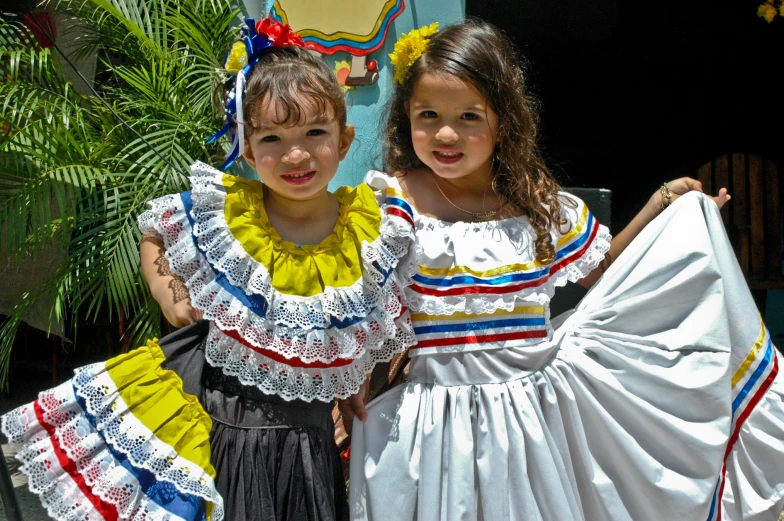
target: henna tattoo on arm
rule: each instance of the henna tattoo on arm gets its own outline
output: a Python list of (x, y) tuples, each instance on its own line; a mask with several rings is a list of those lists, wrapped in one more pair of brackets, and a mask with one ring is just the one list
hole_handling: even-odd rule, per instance
[[(159, 247), (157, 256), (154, 263), (157, 267), (157, 275), (163, 277), (172, 277), (167, 287), (171, 290), (174, 304), (178, 303), (189, 298), (189, 292), (183, 281), (178, 278), (171, 270), (170, 264), (168, 260), (165, 256), (165, 248)], [(154, 235), (142, 235), (142, 242), (147, 241), (156, 243), (160, 243), (160, 239)]]

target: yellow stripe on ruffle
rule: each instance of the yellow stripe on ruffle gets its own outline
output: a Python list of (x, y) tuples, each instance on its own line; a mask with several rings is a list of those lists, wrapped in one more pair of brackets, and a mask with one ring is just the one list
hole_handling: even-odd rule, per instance
[(475, 319), (481, 319), (489, 317), (522, 314), (534, 314), (543, 315), (545, 311), (544, 306), (518, 306), (511, 310), (500, 309), (488, 314), (473, 314), (462, 312), (458, 312), (448, 315), (430, 315), (426, 313), (420, 313), (412, 314), (411, 318), (413, 322), (428, 321)]
[(148, 340), (146, 345), (111, 359), (105, 363), (105, 370), (116, 386), (118, 393), (135, 418), (147, 428), (160, 440), (173, 448), (179, 456), (199, 466), (214, 479), (216, 474), (210, 462), (209, 434), (213, 423), (195, 396), (185, 393), (181, 379), (174, 371), (163, 369), (160, 364), (166, 359), (156, 340)]
[(405, 195), (402, 190), (388, 187), (385, 192), (387, 197), (397, 197), (404, 198), (405, 200)]
[(757, 357), (763, 345), (766, 337), (766, 330), (761, 317), (760, 318), (760, 322), (761, 330), (758, 338), (748, 355), (732, 378), (732, 386), (733, 388), (741, 381), (743, 377)]
[(535, 268), (543, 267), (544, 265), (537, 261), (533, 261), (527, 263), (507, 265), (484, 271), (475, 270), (466, 266), (457, 266), (449, 268), (431, 268), (421, 265), (419, 267), (419, 273), (423, 275), (440, 277), (451, 276), (462, 274), (470, 274), (479, 277), (487, 277), (521, 271), (529, 271)]

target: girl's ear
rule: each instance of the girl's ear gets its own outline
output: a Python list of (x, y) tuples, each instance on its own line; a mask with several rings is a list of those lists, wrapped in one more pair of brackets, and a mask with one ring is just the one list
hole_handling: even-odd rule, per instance
[(247, 139), (246, 138), (244, 145), (244, 151), (243, 156), (246, 162), (256, 171), (255, 162), (255, 158), (253, 154), (253, 151)]
[(352, 144), (355, 138), (355, 127), (351, 124), (347, 124), (343, 130), (341, 134), (339, 146), (339, 159), (342, 160), (344, 159)]
[(410, 104), (408, 100), (407, 99), (404, 103), (404, 110), (409, 120), (411, 119), (410, 116)]

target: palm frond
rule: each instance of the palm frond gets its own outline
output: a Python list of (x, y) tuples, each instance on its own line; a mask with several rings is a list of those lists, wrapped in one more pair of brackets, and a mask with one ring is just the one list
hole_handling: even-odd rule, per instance
[[(148, 200), (187, 189), (187, 167), (196, 159), (207, 161), (218, 151), (203, 139), (221, 125), (223, 112), (216, 96), (223, 80), (222, 64), (225, 53), (237, 33), (238, 5), (228, 0), (58, 0), (56, 10), (85, 21), (76, 54), (98, 53), (103, 83), (95, 87), (106, 96), (111, 110), (91, 97), (80, 96), (65, 79), (57, 54), (29, 45), (29, 33), (18, 25), (0, 22), (0, 72), (6, 80), (0, 86), (0, 223), (2, 246), (21, 255), (35, 255), (43, 245), (58, 241), (65, 246), (66, 257), (38, 291), (31, 292), (18, 302), (7, 322), (0, 329), (0, 386), (3, 382), (13, 338), (26, 309), (45, 292), (56, 295), (51, 311), (53, 317), (68, 316), (73, 326), (123, 312), (131, 319), (128, 334), (137, 343), (147, 336), (160, 334), (160, 313), (139, 271), (137, 217), (145, 208)], [(114, 113), (129, 122), (131, 128), (119, 122)]]

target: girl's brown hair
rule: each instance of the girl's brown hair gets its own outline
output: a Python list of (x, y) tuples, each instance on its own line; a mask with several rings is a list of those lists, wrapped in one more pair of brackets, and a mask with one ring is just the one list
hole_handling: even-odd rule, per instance
[(555, 257), (555, 248), (550, 234), (554, 224), (560, 228), (565, 223), (561, 215), (562, 200), (558, 196), (559, 186), (541, 157), (537, 145), (538, 123), (537, 102), (526, 92), (523, 68), (507, 38), (493, 25), (476, 19), (445, 28), (432, 37), (423, 54), (408, 70), (403, 81), (395, 90), (389, 106), (384, 154), (386, 171), (404, 175), (406, 171), (425, 166), (416, 155), (412, 145), (411, 126), (405, 107), (412, 95), (418, 79), (425, 73), (442, 74), (453, 76), (475, 87), (499, 117), (498, 142), (492, 170), (494, 191), (504, 199), (506, 209), (521, 212), (527, 216), (537, 235), (535, 242), (536, 258), (542, 262), (551, 262)]
[(338, 121), (341, 131), (345, 128), (347, 115), (345, 96), (336, 76), (318, 53), (295, 46), (271, 47), (264, 52), (259, 61), (253, 68), (247, 81), (242, 106), (245, 122), (245, 138), (249, 137), (256, 125), (255, 114), (260, 103), (272, 101), (276, 104), (282, 117), (275, 123), (293, 126), (304, 123), (305, 111), (303, 104), (313, 103), (320, 114)]

